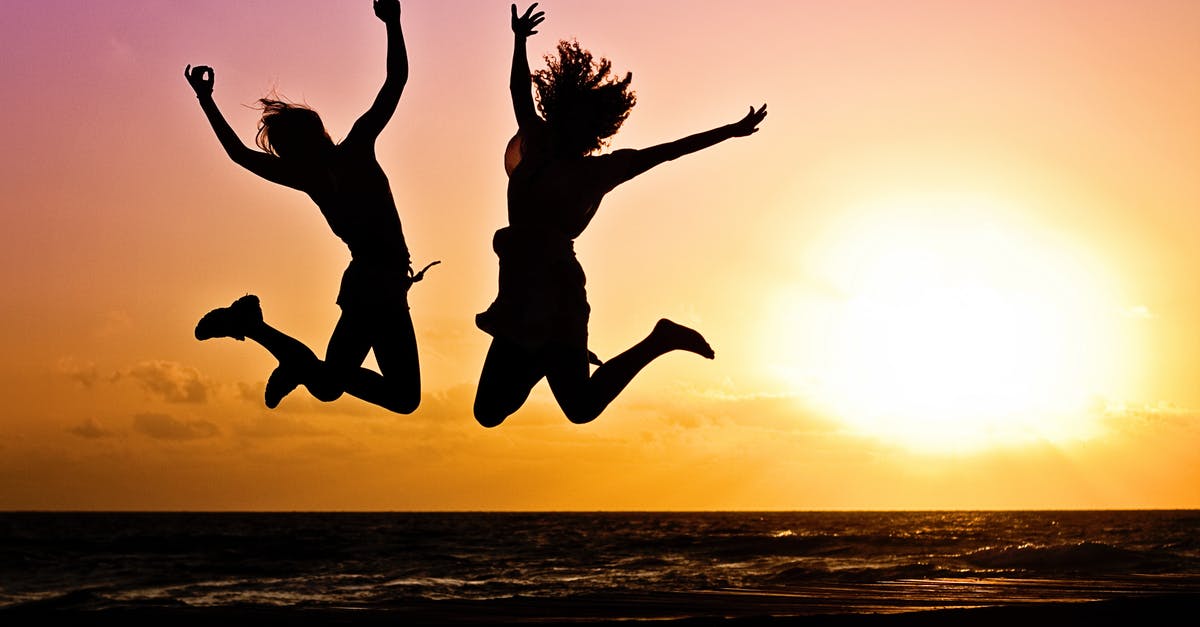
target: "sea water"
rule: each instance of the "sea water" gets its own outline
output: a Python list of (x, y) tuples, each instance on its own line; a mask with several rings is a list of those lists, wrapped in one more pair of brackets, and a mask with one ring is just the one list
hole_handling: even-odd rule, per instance
[(264, 607), (372, 609), (506, 601), (595, 604), (601, 598), (612, 613), (626, 599), (635, 618), (642, 607), (680, 606), (667, 615), (686, 616), (694, 599), (720, 599), (728, 607), (751, 598), (762, 613), (852, 612), (1085, 600), (1200, 590), (1200, 511), (1074, 511), (998, 512), (949, 511), (941, 512), (490, 513), (0, 513), (0, 608), (65, 605), (79, 610), (131, 607)]

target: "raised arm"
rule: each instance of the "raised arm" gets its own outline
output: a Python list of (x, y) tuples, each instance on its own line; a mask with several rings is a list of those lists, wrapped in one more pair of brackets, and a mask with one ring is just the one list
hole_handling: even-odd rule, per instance
[(621, 180), (628, 180), (660, 164), (709, 147), (731, 138), (748, 136), (758, 131), (757, 127), (766, 116), (766, 104), (756, 110), (752, 107), (747, 115), (737, 122), (685, 137), (681, 139), (634, 151), (616, 151), (623, 154), (619, 156), (626, 161), (619, 175)]
[(299, 189), (299, 180), (288, 171), (276, 156), (248, 148), (238, 137), (230, 126), (217, 106), (212, 95), (215, 77), (212, 67), (187, 65), (184, 72), (185, 77), (197, 96), (199, 103), (219, 141), (228, 156), (237, 164), (265, 179), (283, 185)]
[(518, 16), (516, 4), (511, 5), (511, 25), (514, 35), (514, 47), (510, 80), (510, 91), (515, 114), (519, 127), (526, 128), (542, 121), (535, 110), (531, 89), (530, 72), (527, 58), (526, 39), (537, 32), (535, 28), (545, 19), (542, 11), (534, 13), (537, 3), (533, 3), (522, 16)]
[(394, 114), (409, 75), (409, 67), (406, 48), (400, 20), (401, 11), (399, 0), (373, 0), (373, 6), (376, 16), (386, 25), (387, 39), (386, 78), (371, 107), (356, 121), (345, 141), (365, 141), (372, 144)]

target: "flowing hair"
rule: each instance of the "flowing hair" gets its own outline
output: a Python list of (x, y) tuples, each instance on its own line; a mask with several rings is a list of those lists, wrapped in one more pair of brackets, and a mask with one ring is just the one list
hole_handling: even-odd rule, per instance
[(612, 74), (611, 63), (606, 57), (596, 62), (590, 52), (581, 48), (577, 41), (561, 40), (557, 47), (557, 57), (546, 55), (547, 68), (534, 72), (531, 77), (537, 92), (537, 106), (559, 149), (569, 154), (585, 155), (600, 149), (620, 128), (636, 102), (635, 93), (629, 88), (633, 74), (627, 73), (621, 80)]
[(329, 136), (317, 112), (305, 105), (287, 102), (276, 98), (269, 97), (258, 99), (258, 108), (263, 111), (258, 127), (255, 142), (262, 150), (279, 156), (279, 148), (283, 147), (286, 152), (287, 147), (303, 142), (305, 138), (323, 137), (329, 140)]

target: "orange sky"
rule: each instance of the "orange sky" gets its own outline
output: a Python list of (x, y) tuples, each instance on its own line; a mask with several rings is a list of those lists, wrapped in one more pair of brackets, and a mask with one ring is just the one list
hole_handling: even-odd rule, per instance
[(0, 395), (0, 509), (791, 509), (1200, 507), (1200, 120), (1200, 5), (1190, 1), (960, 2), (544, 2), (548, 18), (530, 42), (531, 63), (570, 36), (633, 75), (639, 103), (612, 147), (642, 147), (734, 121), (752, 104), (770, 104), (761, 132), (663, 166), (613, 192), (576, 249), (589, 277), (592, 349), (607, 358), (626, 348), (664, 315), (702, 329), (718, 353), (714, 362), (674, 353), (655, 363), (592, 425), (570, 425), (541, 384), (528, 405), (497, 429), (483, 430), (470, 416), (474, 387), (489, 339), (472, 324), (494, 295), (496, 264), (489, 238), (504, 222), (503, 148), (515, 128), (506, 89), (511, 45), (507, 2), (408, 0), (402, 7), (412, 71), (400, 108), (379, 142), (415, 262), (444, 261), (411, 294), (427, 397), (415, 415), (397, 416), (350, 398), (323, 405), (299, 391), (272, 412), (260, 400), (272, 359), (249, 342), (193, 340), (192, 328), (201, 314), (248, 292), (261, 296), (268, 319), (321, 351), (338, 314), (334, 299), (348, 255), (307, 197), (254, 178), (223, 155), (180, 72), (187, 63), (215, 66), (217, 101), (245, 142), (252, 141), (257, 111), (244, 107), (271, 89), (315, 107), (338, 138), (369, 103), (383, 78), (384, 31), (366, 2), (204, 2), (13, 0), (0, 5), (2, 244), (0, 248)]

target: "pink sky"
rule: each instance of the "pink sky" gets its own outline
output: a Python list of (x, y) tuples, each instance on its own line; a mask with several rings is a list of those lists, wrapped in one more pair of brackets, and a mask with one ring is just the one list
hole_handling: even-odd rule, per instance
[[(272, 413), (258, 399), (271, 359), (249, 343), (194, 341), (190, 331), (200, 315), (249, 291), (260, 295), (270, 319), (322, 351), (337, 312), (333, 299), (348, 255), (306, 196), (257, 180), (224, 157), (180, 73), (186, 63), (215, 66), (217, 101), (245, 142), (251, 142), (257, 113), (246, 106), (273, 88), (318, 110), (338, 138), (370, 101), (383, 78), (384, 32), (366, 2), (202, 2), (11, 0), (0, 6), (0, 107), (6, 150), (0, 157), (0, 262), (3, 428), (0, 444), (0, 508), (337, 509), (620, 509), (1032, 507), (1200, 507), (1200, 287), (1200, 81), (1200, 6), (1193, 2), (687, 2), (542, 2), (549, 18), (530, 42), (531, 63), (570, 36), (633, 74), (639, 103), (612, 147), (641, 147), (734, 121), (752, 104), (768, 102), (770, 113), (759, 134), (664, 166), (614, 192), (577, 248), (589, 276), (594, 350), (612, 356), (665, 315), (703, 328), (719, 354), (713, 363), (673, 355), (654, 366), (595, 424), (578, 428), (563, 420), (544, 389), (501, 429), (485, 431), (470, 418), (470, 401), (488, 339), (471, 324), (495, 292), (495, 263), (489, 238), (504, 221), (503, 145), (515, 129), (506, 90), (511, 47), (507, 2), (410, 0), (402, 6), (413, 76), (380, 145), (415, 261), (444, 260), (411, 295), (428, 399), (413, 416), (395, 416), (348, 398), (325, 406), (298, 394)], [(825, 338), (838, 270), (822, 270), (844, 248), (831, 234), (860, 219), (873, 224), (901, 200), (949, 194), (994, 202), (996, 224), (1010, 224), (1043, 251), (1062, 250), (1103, 285), (1103, 300), (1087, 319), (1112, 331), (1098, 354), (1118, 365), (1103, 389), (1094, 389), (1096, 433), (1083, 439), (935, 455), (904, 450), (829, 413), (818, 389), (828, 357), (814, 346)]]

